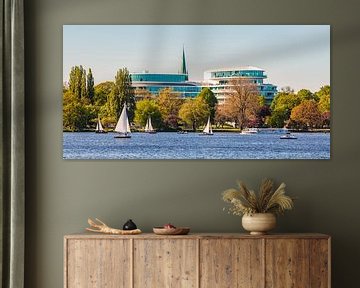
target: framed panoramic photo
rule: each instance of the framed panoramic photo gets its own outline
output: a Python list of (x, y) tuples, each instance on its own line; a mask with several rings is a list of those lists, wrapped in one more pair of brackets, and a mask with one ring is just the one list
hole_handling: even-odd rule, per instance
[(330, 159), (330, 25), (63, 25), (63, 159)]

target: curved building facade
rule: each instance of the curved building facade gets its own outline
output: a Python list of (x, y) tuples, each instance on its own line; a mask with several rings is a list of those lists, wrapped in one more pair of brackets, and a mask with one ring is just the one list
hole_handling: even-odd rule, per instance
[(179, 93), (179, 96), (184, 98), (191, 97), (196, 97), (200, 92), (202, 88), (200, 84), (195, 82), (188, 81), (188, 74), (181, 73), (179, 74), (166, 74), (142, 72), (143, 73), (129, 73), (132, 81), (132, 86), (136, 89), (142, 89), (146, 90), (155, 95), (159, 94), (159, 91), (165, 88), (171, 88), (175, 92)]
[(209, 87), (218, 99), (220, 103), (224, 101), (231, 88), (229, 81), (240, 78), (248, 80), (256, 85), (260, 95), (264, 96), (267, 104), (271, 103), (274, 97), (277, 92), (277, 86), (272, 84), (264, 83), (264, 81), (267, 77), (264, 70), (260, 68), (251, 66), (245, 66), (243, 67), (228, 68), (209, 70), (204, 73), (204, 81), (203, 86)]

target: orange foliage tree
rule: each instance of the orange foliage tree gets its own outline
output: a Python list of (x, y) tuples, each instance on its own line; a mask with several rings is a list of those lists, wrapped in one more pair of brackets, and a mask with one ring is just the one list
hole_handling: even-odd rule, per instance
[(292, 122), (293, 126), (300, 128), (316, 128), (321, 126), (323, 121), (321, 113), (318, 108), (316, 101), (312, 100), (305, 100), (300, 104), (292, 109), (290, 118)]

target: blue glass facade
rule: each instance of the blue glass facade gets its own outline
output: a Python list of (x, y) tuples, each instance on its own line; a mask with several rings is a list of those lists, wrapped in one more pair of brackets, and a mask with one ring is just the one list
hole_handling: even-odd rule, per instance
[(191, 82), (188, 81), (188, 74), (159, 74), (149, 73), (144, 72), (144, 73), (130, 73), (133, 87), (137, 89), (145, 89), (156, 96), (162, 89), (169, 88), (176, 92), (178, 92), (180, 96), (184, 98), (191, 97), (196, 97), (200, 92), (202, 88), (199, 83)]

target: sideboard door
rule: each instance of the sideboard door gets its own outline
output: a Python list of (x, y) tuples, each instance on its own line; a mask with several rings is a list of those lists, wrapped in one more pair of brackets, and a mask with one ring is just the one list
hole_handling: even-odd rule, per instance
[(70, 288), (127, 288), (131, 287), (131, 249), (130, 240), (122, 240), (118, 239), (114, 240), (100, 239), (101, 240), (91, 239), (67, 239), (67, 245), (66, 256), (67, 262), (65, 282), (65, 287)]
[(310, 269), (309, 264), (309, 240), (305, 239), (266, 239), (266, 287), (270, 287), (285, 288), (285, 287), (300, 288), (309, 287), (309, 273)]
[(200, 242), (200, 287), (205, 288), (211, 287), (214, 288), (234, 288), (238, 287), (251, 288), (257, 288), (264, 287), (264, 278), (263, 243), (261, 239), (202, 239)]
[(196, 288), (198, 276), (197, 265), (197, 246), (198, 240), (194, 239), (134, 239), (134, 288), (158, 288), (162, 287), (171, 288)]

